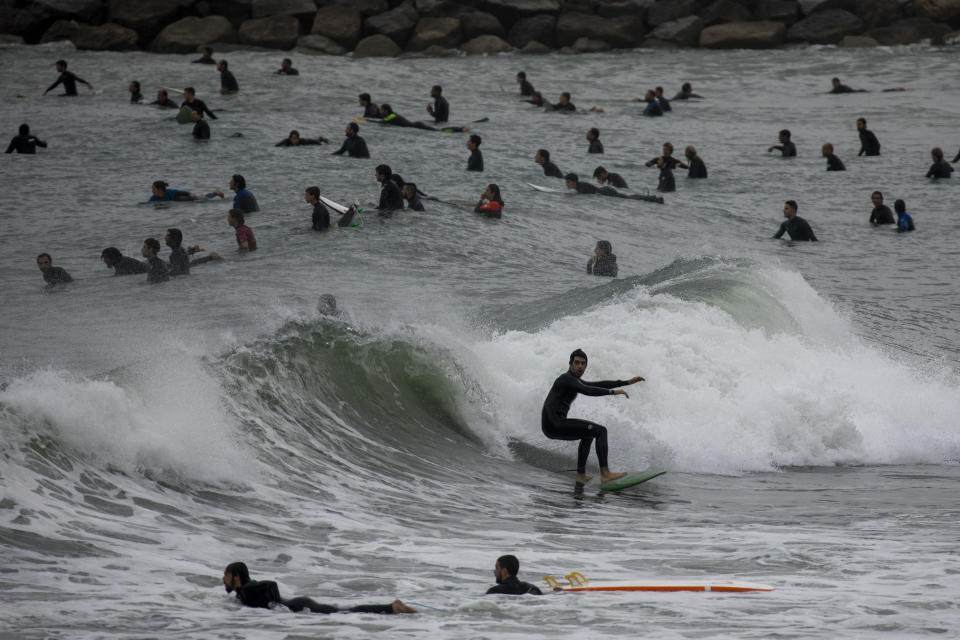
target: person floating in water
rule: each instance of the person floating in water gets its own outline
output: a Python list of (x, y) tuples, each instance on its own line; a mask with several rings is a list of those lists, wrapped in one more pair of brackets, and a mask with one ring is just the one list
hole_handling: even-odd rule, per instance
[(533, 91), (529, 97), (531, 99), (524, 101), (539, 107), (545, 107), (549, 105), (547, 101), (543, 99), (541, 92), (537, 91)]
[(242, 210), (245, 213), (249, 213), (259, 211), (259, 206), (254, 194), (247, 189), (245, 178), (240, 174), (234, 174), (231, 178), (229, 184), (230, 189), (236, 193), (233, 199), (233, 208)]
[(147, 238), (144, 242), (141, 251), (141, 255), (147, 259), (147, 280), (139, 284), (144, 285), (148, 284), (152, 285), (169, 281), (169, 270), (166, 263), (157, 256), (160, 250), (159, 241), (154, 238)]
[(486, 595), (496, 594), (517, 595), (543, 595), (541, 590), (537, 586), (519, 580), (517, 576), (519, 569), (519, 560), (513, 555), (503, 555), (496, 560), (494, 570), (495, 579), (497, 584), (487, 590)]
[(257, 243), (254, 235), (252, 231), (245, 223), (245, 219), (244, 210), (235, 208), (228, 211), (228, 223), (235, 231), (236, 242), (240, 253), (245, 253), (257, 250)]
[(575, 191), (579, 194), (584, 194), (589, 195), (596, 194), (620, 197), (627, 197), (619, 193), (612, 187), (606, 185), (597, 187), (585, 181), (581, 181), (578, 174), (574, 173), (569, 173), (564, 176), (566, 188)]
[(281, 63), (281, 67), (278, 71), (274, 72), (279, 75), (290, 76), (298, 76), (299, 72), (296, 68), (292, 67), (292, 60), (289, 58), (284, 58)]
[(431, 89), (431, 97), (434, 98), (434, 104), (426, 106), (426, 111), (432, 115), (435, 123), (440, 124), (447, 122), (449, 119), (449, 103), (442, 95), (442, 87), (439, 85), (434, 85)]
[(211, 136), (211, 132), (209, 124), (203, 118), (203, 114), (198, 111), (190, 111), (191, 118), (195, 123), (192, 132), (193, 138), (199, 140), (208, 140)]
[(827, 171), (845, 171), (845, 166), (841, 160), (834, 153), (834, 149), (832, 143), (827, 142), (822, 145), (822, 156), (826, 158), (827, 162)]
[(562, 92), (556, 104), (551, 104), (547, 103), (546, 105), (550, 110), (568, 112), (576, 111), (576, 106), (571, 101), (571, 96), (570, 92)]
[(237, 93), (239, 90), (239, 85), (235, 77), (228, 67), (229, 67), (228, 62), (224, 59), (220, 59), (217, 64), (217, 69), (220, 73), (221, 86), (218, 93), (227, 94)]
[(198, 245), (184, 249), (182, 245), (183, 241), (183, 235), (181, 230), (177, 228), (169, 228), (165, 237), (165, 243), (171, 250), (168, 267), (170, 276), (189, 275), (190, 267), (216, 260), (222, 260), (221, 256), (215, 251), (206, 256), (194, 259), (189, 259), (193, 254), (205, 251)]
[(402, 197), (407, 201), (407, 208), (416, 211), (426, 211), (421, 201), (421, 195), (418, 191), (416, 184), (411, 182), (406, 182), (401, 188)]
[(624, 476), (627, 474), (610, 471), (607, 458), (608, 454), (607, 429), (601, 425), (583, 420), (568, 418), (568, 413), (573, 402), (580, 393), (588, 396), (621, 395), (629, 399), (628, 393), (618, 387), (632, 385), (645, 379), (638, 375), (628, 380), (586, 382), (581, 379), (587, 367), (587, 355), (581, 349), (577, 349), (570, 354), (568, 371), (559, 376), (554, 382), (543, 404), (541, 416), (541, 425), (543, 433), (550, 439), (567, 440), (579, 440), (576, 482), (585, 484), (592, 478), (586, 474), (586, 463), (589, 455), (591, 442), (595, 441), (595, 448), (601, 471), (601, 480), (605, 483)]
[(811, 241), (816, 242), (817, 238), (808, 222), (797, 215), (798, 205), (796, 201), (792, 200), (787, 200), (784, 205), (783, 216), (786, 220), (781, 225), (778, 231), (774, 234), (773, 239), (780, 239), (786, 231), (792, 241)]
[(777, 136), (781, 145), (773, 145), (768, 148), (768, 153), (777, 150), (781, 151), (782, 157), (795, 157), (797, 153), (795, 145), (791, 140), (792, 135), (789, 129), (782, 129)]
[(304, 146), (327, 144), (329, 144), (329, 139), (323, 136), (319, 136), (315, 139), (307, 138), (302, 138), (297, 130), (291, 130), (287, 137), (274, 145), (277, 147)]
[(209, 64), (216, 64), (216, 61), (213, 57), (214, 50), (210, 46), (206, 46), (202, 48), (201, 57), (197, 59), (192, 61), (192, 63)]
[(606, 240), (601, 240), (596, 243), (594, 254), (588, 259), (586, 267), (587, 274), (601, 276), (617, 277), (618, 272), (618, 268), (616, 255), (612, 253), (612, 246), (610, 242)]
[(521, 71), (516, 74), (516, 81), (519, 85), (520, 95), (525, 97), (530, 96), (534, 93), (535, 90), (533, 86), (527, 79), (525, 71)]
[(664, 115), (664, 111), (660, 103), (657, 99), (654, 91), (648, 89), (645, 94), (643, 99), (637, 98), (634, 99), (635, 102), (644, 101), (646, 105), (641, 115), (655, 117)]
[(335, 606), (318, 603), (309, 597), (281, 598), (277, 583), (273, 581), (255, 581), (250, 578), (248, 567), (242, 562), (233, 562), (224, 569), (223, 582), (227, 594), (235, 592), (238, 599), (244, 606), (269, 609), (278, 604), (284, 606), (294, 612), (307, 611), (324, 614), (345, 613), (409, 614), (417, 612), (398, 599), (389, 604), (379, 605), (358, 605), (344, 611)]
[(129, 83), (128, 89), (130, 96), (130, 104), (139, 104), (143, 102), (143, 96), (141, 90), (141, 85), (139, 81), (134, 80)]
[(316, 231), (326, 231), (330, 229), (330, 215), (328, 210), (319, 199), (320, 195), (319, 187), (315, 186), (310, 186), (305, 190), (304, 201), (313, 206), (312, 215), (312, 229)]
[(656, 157), (644, 164), (648, 167), (657, 166), (660, 171), (658, 182), (657, 190), (663, 192), (672, 192), (676, 190), (675, 178), (672, 171), (677, 167), (688, 169), (690, 168), (677, 159), (672, 156), (674, 148), (671, 142), (665, 142), (662, 147), (662, 156)]
[(449, 126), (438, 129), (429, 126), (421, 122), (412, 122), (400, 115), (395, 113), (389, 104), (385, 103), (380, 105), (380, 116), (385, 124), (394, 126), (414, 128), (432, 131), (457, 132), (468, 132), (470, 127), (464, 126)]
[(50, 289), (58, 285), (65, 284), (73, 282), (73, 279), (65, 269), (52, 266), (52, 258), (49, 253), (41, 253), (36, 257), (36, 262), (42, 274), (43, 279), (47, 283), (46, 288)]
[(346, 137), (339, 150), (333, 152), (333, 155), (341, 155), (346, 152), (350, 157), (359, 158), (369, 158), (370, 156), (365, 140), (358, 135), (359, 131), (359, 125), (355, 122), (350, 122), (346, 125), (345, 134)]
[(75, 75), (73, 72), (67, 71), (68, 63), (62, 59), (55, 63), (56, 70), (60, 74), (55, 82), (48, 87), (43, 93), (44, 97), (50, 91), (62, 83), (65, 91), (64, 96), (78, 96), (76, 85), (78, 82), (86, 85), (90, 91), (94, 90), (93, 85)]
[(661, 107), (664, 112), (669, 112), (673, 110), (669, 102), (664, 95), (664, 90), (662, 86), (657, 86), (654, 90), (654, 94)]
[(597, 166), (593, 172), (593, 176), (600, 185), (608, 184), (613, 187), (620, 188), (628, 188), (627, 182), (623, 179), (621, 175), (617, 173), (609, 172), (602, 166)]
[(535, 155), (534, 159), (536, 163), (542, 166), (544, 175), (559, 178), (564, 178), (564, 174), (560, 170), (557, 165), (550, 161), (550, 152), (545, 149), (539, 149)]
[(899, 232), (905, 232), (914, 231), (915, 227), (913, 219), (906, 211), (905, 201), (901, 199), (897, 199), (894, 204), (894, 208), (897, 214), (897, 226), (896, 230)]
[(598, 128), (590, 128), (586, 134), (586, 138), (589, 143), (588, 153), (595, 154), (604, 154), (604, 148), (602, 143), (599, 139), (600, 132)]
[(884, 200), (882, 192), (878, 191), (874, 191), (871, 195), (871, 199), (873, 206), (869, 219), (870, 224), (875, 226), (895, 224), (894, 214), (889, 207), (883, 204)]
[(698, 154), (696, 148), (692, 146), (687, 146), (685, 149), (684, 154), (689, 163), (688, 178), (705, 179), (708, 177), (707, 167), (702, 159)]
[(393, 211), (403, 209), (403, 198), (397, 183), (391, 179), (393, 173), (391, 167), (385, 164), (381, 164), (376, 167), (375, 172), (375, 177), (377, 181), (381, 183), (381, 190), (380, 199), (377, 207), (379, 211), (384, 213)]
[(954, 169), (944, 158), (942, 148), (936, 147), (931, 150), (931, 155), (933, 162), (925, 177), (937, 179), (944, 178), (949, 178)]
[(381, 119), (380, 107), (376, 104), (372, 102), (371, 97), (369, 93), (361, 93), (358, 97), (358, 101), (361, 107), (363, 107), (364, 111), (361, 117), (365, 119)]
[(11, 153), (15, 151), (20, 154), (35, 154), (38, 146), (46, 149), (48, 144), (30, 133), (30, 128), (28, 124), (20, 124), (18, 131), (18, 135), (13, 137), (7, 148), (5, 153)]
[(700, 99), (703, 97), (693, 92), (691, 83), (685, 81), (682, 85), (680, 92), (679, 92), (673, 96), (672, 100), (677, 100)]
[(184, 101), (180, 107), (181, 109), (186, 106), (193, 110), (209, 116), (212, 119), (217, 119), (217, 117), (207, 106), (204, 102), (195, 96), (195, 89), (192, 87), (186, 87), (184, 90)]
[(113, 268), (115, 276), (141, 274), (149, 271), (148, 265), (136, 259), (122, 254), (120, 250), (115, 247), (106, 247), (101, 253), (101, 261), (109, 268)]
[(152, 183), (152, 195), (149, 199), (149, 202), (167, 201), (190, 201), (206, 199), (212, 199), (216, 197), (224, 198), (224, 194), (218, 188), (202, 197), (190, 192), (174, 189), (170, 189), (167, 182), (159, 180)]
[(154, 105), (160, 108), (172, 108), (176, 109), (180, 107), (173, 101), (169, 97), (168, 92), (164, 89), (158, 89), (156, 100), (150, 103), (150, 105)]
[(504, 204), (498, 184), (490, 183), (481, 196), (474, 209), (475, 213), (494, 218), (501, 218)]
[(879, 140), (873, 132), (867, 129), (867, 123), (866, 118), (857, 118), (856, 125), (861, 143), (861, 147), (858, 156), (866, 155), (867, 156), (879, 156), (881, 147)]
[(839, 78), (835, 77), (831, 79), (832, 87), (828, 93), (833, 94), (853, 93), (860, 92), (866, 92), (866, 90), (860, 89), (854, 89), (842, 83)]
[(471, 152), (466, 170), (469, 171), (483, 171), (484, 169), (483, 157), (479, 148), (482, 142), (482, 137), (476, 134), (471, 134), (466, 144), (467, 149)]

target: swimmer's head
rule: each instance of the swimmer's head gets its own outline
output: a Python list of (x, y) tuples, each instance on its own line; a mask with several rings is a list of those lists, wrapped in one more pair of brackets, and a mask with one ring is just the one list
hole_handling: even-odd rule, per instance
[(612, 255), (612, 245), (610, 241), (604, 240), (599, 240), (596, 244), (595, 250), (598, 255)]
[(139, 81), (131, 81), (130, 86), (129, 84), (129, 89), (131, 93), (140, 93), (141, 89), (141, 85)]
[(165, 192), (168, 186), (167, 182), (161, 180), (153, 181), (152, 187), (152, 191), (154, 195), (158, 196), (162, 196)]
[(299, 144), (300, 138), (300, 133), (296, 130), (291, 130), (288, 136), (288, 140), (293, 144)]
[(231, 178), (230, 184), (229, 186), (238, 190), (246, 188), (246, 184), (245, 179), (242, 174), (234, 174)]
[(543, 164), (550, 161), (550, 152), (545, 149), (539, 149), (535, 156), (535, 161), (539, 164)]
[(227, 594), (235, 590), (250, 582), (250, 577), (248, 567), (242, 562), (235, 562), (228, 565), (224, 571), (223, 581)]
[(838, 77), (834, 77), (831, 81), (833, 86), (836, 87), (840, 85), (841, 83), (839, 78)]
[(159, 241), (154, 238), (147, 238), (144, 242), (141, 253), (144, 257), (151, 258), (156, 257), (160, 250), (160, 246)]
[(781, 142), (787, 142), (791, 140), (791, 134), (790, 130), (786, 129), (782, 129), (779, 133), (779, 138)]
[(685, 148), (684, 154), (687, 158), (692, 160), (697, 157), (697, 151), (694, 146), (690, 145)]
[(181, 230), (177, 228), (169, 228), (165, 237), (165, 242), (167, 246), (173, 248), (181, 246), (183, 239), (183, 235)]
[(560, 100), (558, 101), (562, 104), (565, 104), (569, 102), (571, 98), (571, 94), (568, 92), (562, 92), (560, 96)]
[(471, 134), (468, 140), (468, 146), (471, 150), (476, 149), (481, 145), (482, 139), (480, 135), (476, 134)]
[(874, 205), (878, 206), (883, 203), (883, 196), (882, 192), (878, 191), (873, 191), (871, 195), (871, 200)]
[(24, 123), (19, 126), (19, 135), (25, 136), (30, 134), (30, 128), (28, 124)]
[(574, 173), (569, 173), (564, 176), (565, 183), (568, 189), (575, 189), (579, 182), (579, 176)]
[(599, 129), (594, 127), (588, 130), (586, 137), (590, 141), (598, 139), (600, 134)]
[(386, 164), (380, 164), (375, 169), (375, 174), (378, 181), (383, 182), (389, 179), (392, 175), (392, 170), (390, 166)]
[(365, 106), (371, 103), (371, 97), (369, 93), (362, 93), (358, 95), (358, 100), (361, 106)]
[(392, 107), (389, 103), (385, 103), (380, 106), (380, 112), (382, 117), (385, 117), (394, 114)]
[(355, 122), (350, 121), (346, 127), (346, 134), (349, 138), (349, 136), (358, 134), (359, 130), (359, 125)]
[(905, 205), (905, 201), (902, 199), (896, 199), (894, 205), (894, 209), (897, 214), (901, 214), (906, 212)]
[(795, 216), (798, 210), (798, 205), (796, 201), (792, 200), (786, 200), (784, 207), (784, 217), (791, 218)]
[(526, 80), (526, 75), (525, 71), (521, 71), (516, 74), (516, 77), (519, 83), (523, 81)]
[(598, 179), (601, 184), (606, 180), (608, 175), (608, 171), (602, 166), (597, 166), (593, 172), (593, 177)]
[(101, 259), (105, 264), (109, 268), (120, 259), (122, 258), (122, 253), (115, 247), (107, 247), (101, 253)]
[(489, 183), (485, 192), (487, 196), (491, 201), (495, 201), (503, 205), (503, 202), (499, 185), (495, 183)]
[(195, 96), (195, 89), (192, 87), (186, 87), (183, 92), (184, 92), (185, 97), (191, 97), (191, 98)]
[(441, 96), (442, 94), (442, 87), (439, 85), (434, 85), (431, 89), (431, 96), (435, 98)]
[(867, 123), (866, 119), (861, 117), (856, 120), (856, 125), (858, 130), (865, 130), (866, 128)]
[(667, 142), (662, 145), (663, 156), (671, 156), (674, 150), (672, 143)]
[(644, 100), (649, 102), (650, 101), (654, 100), (656, 97), (655, 91), (648, 89), (645, 93)]
[(45, 271), (49, 270), (52, 266), (52, 258), (49, 253), (42, 253), (37, 256), (36, 260), (37, 264), (41, 271)]
[(315, 186), (311, 186), (305, 189), (305, 199), (308, 203), (313, 204), (319, 201), (320, 192), (319, 187)]
[(68, 64), (65, 60), (61, 59), (56, 61), (55, 66), (61, 72), (67, 69), (68, 65)]
[(692, 92), (692, 87), (691, 83), (687, 82), (684, 82), (681, 87), (682, 91), (688, 93)]
[(822, 145), (822, 155), (826, 157), (833, 154), (834, 150), (832, 143), (827, 142)]
[(931, 156), (935, 161), (939, 161), (943, 160), (943, 153), (942, 148), (936, 147), (931, 150)]
[(403, 196), (408, 199), (412, 199), (416, 195), (417, 187), (415, 183), (410, 182), (406, 182), (401, 189)]

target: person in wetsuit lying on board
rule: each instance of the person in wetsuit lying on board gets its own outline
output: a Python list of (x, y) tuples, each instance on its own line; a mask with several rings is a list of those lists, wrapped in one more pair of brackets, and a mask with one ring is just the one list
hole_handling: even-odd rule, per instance
[(385, 103), (380, 106), (380, 114), (384, 124), (395, 126), (414, 128), (432, 131), (457, 132), (468, 132), (470, 127), (464, 126), (446, 126), (440, 129), (428, 126), (422, 122), (412, 122), (400, 115), (395, 113), (389, 104)]

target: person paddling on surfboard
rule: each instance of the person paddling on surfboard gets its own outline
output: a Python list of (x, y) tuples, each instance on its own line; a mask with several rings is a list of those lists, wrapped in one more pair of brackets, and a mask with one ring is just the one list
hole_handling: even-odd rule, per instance
[(571, 405), (579, 393), (590, 396), (619, 395), (629, 398), (628, 393), (618, 388), (646, 380), (638, 375), (628, 380), (585, 382), (581, 379), (587, 367), (587, 355), (581, 349), (577, 349), (570, 354), (569, 370), (556, 379), (544, 402), (541, 415), (543, 432), (548, 438), (562, 440), (580, 440), (578, 456), (576, 482), (585, 484), (592, 478), (585, 473), (591, 441), (596, 440), (595, 448), (599, 463), (602, 482), (606, 483), (626, 475), (624, 472), (613, 472), (609, 469), (607, 460), (608, 448), (606, 427), (579, 419), (569, 419), (567, 415)]

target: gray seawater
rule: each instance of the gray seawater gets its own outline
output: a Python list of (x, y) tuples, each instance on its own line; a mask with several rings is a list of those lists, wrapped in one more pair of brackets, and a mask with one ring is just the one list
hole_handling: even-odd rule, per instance
[[(23, 121), (51, 145), (35, 156), (3, 156), (4, 230), (0, 240), (0, 590), (0, 636), (21, 638), (434, 637), (910, 637), (951, 635), (960, 619), (958, 380), (956, 182), (924, 180), (931, 146), (956, 152), (957, 49), (925, 47), (757, 52), (644, 51), (583, 56), (360, 60), (293, 55), (300, 78), (275, 77), (282, 53), (240, 52), (227, 55), (243, 92), (220, 98), (216, 72), (181, 56), (79, 52), (54, 46), (0, 48), (0, 129), (12, 136)], [(537, 420), (542, 397), (576, 346), (590, 353), (589, 378), (647, 377), (624, 398), (579, 399), (572, 412), (610, 427), (614, 468), (664, 468), (667, 475), (617, 495), (573, 488), (574, 445), (544, 440)], [(455, 124), (478, 120), (487, 171), (466, 174), (466, 136), (360, 126), (374, 157), (364, 161), (330, 156), (330, 147), (274, 148), (290, 129), (339, 141), (362, 90), (414, 120), (423, 117), (433, 83), (443, 84)], [(500, 184), (507, 204), (502, 221), (479, 219), (467, 208), (427, 201), (427, 212), (364, 217), (364, 227), (321, 235), (311, 232), (302, 190), (314, 184), (335, 201), (376, 202), (375, 166), (382, 162), (445, 201), (474, 201), (490, 181)], [(696, 146), (710, 169), (709, 180), (692, 183), (681, 174), (665, 205), (534, 191), (526, 183), (560, 187), (532, 162), (537, 147), (548, 147), (560, 168), (588, 177), (598, 163), (625, 176), (634, 193), (655, 189), (657, 172), (642, 165), (666, 142)], [(525, 580), (580, 571), (593, 581), (737, 580), (773, 585), (774, 592), (750, 594), (569, 594), (517, 599), (484, 597), (497, 555), (516, 552)], [(419, 616), (314, 616), (240, 608), (220, 587), (222, 568), (245, 559), (256, 578), (278, 579), (282, 593), (345, 604), (402, 600), (430, 606)], [(137, 277), (113, 278), (97, 258), (111, 244), (130, 255), (171, 226), (227, 259), (160, 287), (138, 287)], [(223, 202), (144, 206), (154, 179), (197, 192), (225, 189), (232, 173), (244, 173), (263, 210), (249, 217), (261, 249), (238, 257)], [(137, 78), (146, 90), (192, 85), (220, 114), (209, 143), (196, 143), (169, 113), (127, 104), (126, 84)], [(599, 104), (605, 113), (546, 114), (518, 101), (512, 79), (521, 67), (551, 100), (567, 89), (580, 109)], [(686, 80), (705, 96), (660, 119), (641, 119), (632, 98), (658, 83), (671, 95)], [(919, 230), (903, 235), (867, 225), (873, 189), (906, 201)], [(772, 240), (785, 199), (796, 199), (822, 241), (804, 246)], [(75, 100), (41, 96), (59, 56), (98, 90)], [(609, 239), (619, 259), (619, 280), (586, 277), (585, 261), (597, 239)], [(45, 250), (78, 281), (61, 291), (46, 292), (33, 258)], [(865, 116), (884, 146), (881, 158), (857, 158), (856, 117)], [(792, 129), (801, 156), (788, 162), (765, 152), (783, 126)], [(827, 174), (818, 148), (831, 141), (849, 171)], [(320, 319), (314, 307), (320, 293), (336, 294), (343, 316)], [(825, 96), (834, 74), (871, 93)], [(607, 154), (587, 157), (585, 131), (598, 126)]]

